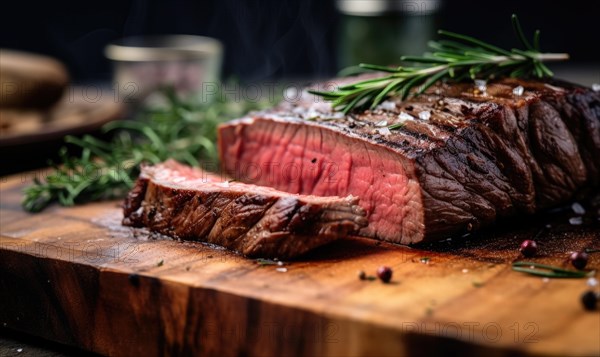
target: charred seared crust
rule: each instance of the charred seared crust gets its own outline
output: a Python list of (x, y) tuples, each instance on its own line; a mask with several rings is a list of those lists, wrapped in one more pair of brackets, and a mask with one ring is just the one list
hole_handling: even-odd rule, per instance
[[(230, 188), (223, 188), (210, 181), (206, 183), (194, 181), (193, 188), (161, 180), (155, 180), (150, 173), (145, 172), (130, 193), (123, 204), (124, 216), (123, 224), (138, 227), (147, 227), (151, 230), (180, 239), (206, 242), (223, 246), (251, 257), (271, 257), (288, 258), (296, 256), (316, 247), (357, 232), (367, 224), (364, 210), (358, 206), (358, 199), (353, 197), (341, 198), (309, 197), (282, 193), (271, 189), (236, 183), (232, 183)], [(167, 166), (156, 165), (152, 170), (165, 172), (177, 168), (170, 162)], [(181, 182), (182, 177), (178, 177), (177, 182)]]
[(143, 178), (139, 178), (136, 182), (133, 188), (129, 193), (123, 203), (124, 218), (121, 224), (129, 226), (138, 227), (143, 226), (142, 212), (141, 211), (142, 203), (145, 197), (148, 184), (148, 180)]

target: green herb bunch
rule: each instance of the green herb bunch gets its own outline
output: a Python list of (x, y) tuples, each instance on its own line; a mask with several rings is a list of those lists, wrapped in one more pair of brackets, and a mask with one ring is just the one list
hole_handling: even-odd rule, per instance
[[(430, 41), (428, 45), (434, 51), (421, 56), (404, 56), (399, 59), (404, 62), (414, 63), (414, 66), (389, 67), (370, 64), (359, 64), (364, 69), (388, 73), (388, 75), (364, 80), (342, 86), (332, 91), (312, 91), (310, 92), (332, 102), (333, 107), (346, 113), (357, 107), (375, 107), (392, 94), (397, 94), (403, 101), (412, 93), (419, 95), (440, 80), (461, 81), (467, 79), (490, 79), (505, 76), (524, 78), (533, 76), (539, 78), (552, 77), (554, 73), (542, 62), (549, 61), (565, 60), (570, 57), (564, 53), (542, 53), (540, 49), (540, 30), (536, 31), (533, 37), (533, 44), (526, 38), (516, 15), (512, 15), (513, 27), (518, 38), (525, 49), (506, 50), (472, 37), (442, 30), (437, 32), (445, 38), (438, 41)], [(413, 87), (418, 89), (412, 92)]]
[(22, 205), (26, 211), (37, 212), (54, 202), (67, 206), (82, 202), (122, 197), (131, 188), (139, 173), (140, 163), (158, 163), (169, 158), (197, 167), (203, 162), (211, 165), (206, 167), (217, 169), (216, 131), (217, 125), (223, 121), (244, 115), (249, 111), (262, 108), (268, 103), (257, 101), (237, 101), (220, 98), (209, 104), (197, 105), (181, 101), (172, 90), (166, 89), (164, 93), (168, 104), (164, 107), (143, 110), (136, 119), (111, 122), (103, 127), (103, 131), (112, 134), (112, 140), (104, 141), (90, 135), (79, 137), (69, 136), (65, 138), (65, 142), (80, 147), (81, 154), (75, 156), (65, 148), (61, 149), (59, 163), (52, 164), (53, 169), (46, 177), (34, 179), (34, 184), (25, 189)]

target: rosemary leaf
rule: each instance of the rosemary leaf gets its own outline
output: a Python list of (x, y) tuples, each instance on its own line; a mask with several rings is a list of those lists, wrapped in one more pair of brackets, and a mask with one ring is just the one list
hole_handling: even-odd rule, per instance
[(369, 64), (365, 64), (361, 63), (360, 65), (359, 63), (359, 67), (366, 69), (374, 70), (384, 72), (394, 73), (401, 69), (400, 67), (394, 67), (375, 65)]
[(443, 53), (436, 53), (436, 57), (423, 57), (409, 56), (405, 56), (401, 57), (402, 61), (418, 63), (446, 63), (450, 62), (446, 56), (445, 58)]
[(404, 126), (404, 123), (394, 123), (396, 124), (389, 125), (388, 128), (389, 130), (393, 130), (398, 129)]
[(521, 26), (516, 15), (514, 13), (511, 17), (513, 28), (516, 33), (518, 38), (521, 42), (527, 49), (531, 51), (535, 51), (534, 47), (532, 47), (524, 34)]
[(540, 35), (541, 33), (539, 29), (535, 31), (534, 36), (534, 50), (540, 52)]
[(449, 68), (445, 70), (431, 76), (420, 88), (418, 92), (418, 94), (422, 94), (423, 93), (434, 84), (448, 73), (451, 69), (452, 68)]
[(397, 80), (390, 82), (377, 96), (373, 101), (372, 105), (371, 103), (371, 108), (374, 108), (384, 100), (388, 93), (392, 91), (405, 80), (403, 79), (397, 79)]
[(510, 56), (512, 54), (508, 51), (500, 48), (477, 39), (473, 37), (464, 35), (442, 30), (438, 30), (438, 34), (442, 35), (459, 40), (472, 45), (478, 46), (482, 48), (490, 51), (499, 55)]
[(516, 262), (512, 264), (512, 270), (532, 275), (545, 277), (552, 278), (583, 278), (587, 277), (591, 273), (580, 271), (569, 270), (554, 266), (543, 264), (531, 262), (520, 262)]

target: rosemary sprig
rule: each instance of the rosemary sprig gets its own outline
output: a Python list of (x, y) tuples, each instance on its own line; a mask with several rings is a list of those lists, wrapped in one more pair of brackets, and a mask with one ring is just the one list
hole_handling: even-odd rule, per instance
[(512, 270), (532, 275), (545, 277), (552, 278), (583, 278), (587, 277), (592, 273), (583, 271), (579, 271), (569, 270), (554, 266), (543, 264), (531, 262), (525, 262), (521, 261), (519, 262), (514, 262), (512, 265)]
[(44, 177), (34, 177), (34, 184), (24, 189), (23, 208), (31, 212), (39, 212), (54, 201), (66, 207), (82, 202), (121, 197), (130, 189), (139, 174), (140, 163), (158, 163), (169, 158), (195, 166), (206, 164), (206, 169), (217, 170), (216, 127), (220, 122), (243, 115), (249, 111), (263, 108), (268, 103), (257, 101), (235, 101), (220, 97), (210, 104), (196, 105), (179, 100), (173, 90), (168, 89), (164, 92), (168, 103), (166, 107), (144, 110), (136, 120), (115, 121), (104, 126), (103, 131), (113, 133), (112, 141), (103, 141), (87, 134), (81, 138), (70, 136), (65, 138), (66, 143), (81, 147), (81, 154), (76, 156), (71, 153), (65, 148), (61, 148), (59, 164), (53, 165), (53, 171)]
[(367, 106), (374, 108), (389, 96), (397, 94), (403, 101), (410, 95), (419, 95), (440, 80), (462, 81), (468, 79), (491, 79), (504, 76), (517, 77), (552, 77), (554, 73), (542, 62), (567, 60), (569, 56), (565, 53), (542, 53), (540, 49), (540, 30), (535, 31), (532, 46), (526, 38), (516, 15), (512, 14), (512, 23), (517, 37), (525, 49), (506, 50), (472, 37), (442, 30), (437, 33), (446, 39), (428, 42), (429, 47), (434, 51), (420, 56), (404, 56), (399, 60), (416, 64), (412, 66), (389, 67), (370, 64), (359, 64), (364, 69), (387, 73), (385, 76), (368, 79), (341, 86), (332, 91), (320, 91), (314, 90), (310, 92), (332, 102), (333, 108), (347, 113), (354, 108)]

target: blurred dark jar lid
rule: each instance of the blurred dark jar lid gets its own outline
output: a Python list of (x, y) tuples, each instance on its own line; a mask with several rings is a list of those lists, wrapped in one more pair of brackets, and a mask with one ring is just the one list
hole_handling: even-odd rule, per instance
[(113, 86), (119, 88), (118, 95), (123, 101), (128, 103), (143, 100), (149, 103), (160, 99), (152, 94), (162, 87), (172, 87), (180, 97), (189, 99), (201, 94), (205, 83), (214, 83), (218, 82), (223, 53), (223, 46), (218, 40), (209, 37), (185, 35), (163, 35), (155, 36), (128, 37), (109, 44), (105, 49), (105, 55), (113, 61)]
[(106, 47), (105, 54), (108, 58), (117, 61), (151, 61), (188, 60), (208, 58), (220, 55), (222, 51), (222, 44), (217, 40), (212, 38), (200, 36), (180, 35), (167, 35), (163, 36), (157, 36), (129, 37), (114, 42)]
[(441, 0), (336, 0), (336, 6), (340, 12), (347, 15), (360, 16), (377, 16), (385, 14), (396, 13), (411, 15), (428, 15), (437, 12), (441, 5)]

